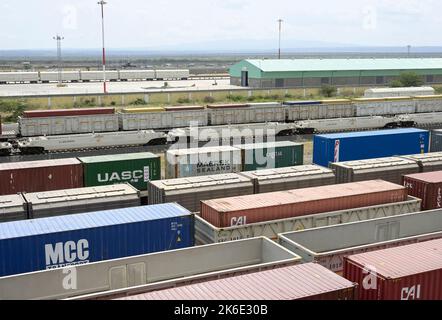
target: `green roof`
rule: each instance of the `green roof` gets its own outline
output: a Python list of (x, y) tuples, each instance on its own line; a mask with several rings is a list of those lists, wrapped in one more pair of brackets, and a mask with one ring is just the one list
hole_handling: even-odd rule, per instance
[(159, 156), (153, 154), (148, 152), (143, 152), (145, 153), (135, 153), (125, 154), (107, 155), (84, 157), (79, 158), (77, 159), (83, 163), (95, 163), (110, 162), (119, 161), (134, 160), (147, 159), (154, 158), (158, 158)]
[(394, 59), (285, 59), (277, 60), (273, 59), (253, 60), (244, 60), (264, 72), (284, 72), (339, 71), (370, 70), (399, 70), (436, 69), (442, 69), (442, 58), (398, 58)]

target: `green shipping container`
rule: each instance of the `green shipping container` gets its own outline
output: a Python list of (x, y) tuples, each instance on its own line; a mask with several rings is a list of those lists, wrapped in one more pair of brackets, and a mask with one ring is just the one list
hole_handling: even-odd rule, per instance
[(304, 161), (304, 145), (302, 144), (289, 141), (283, 141), (279, 142), (271, 142), (240, 145), (234, 145), (241, 150), (241, 152), (243, 167), (242, 171), (253, 171), (261, 169), (266, 169), (288, 167), (300, 165), (303, 165)]
[(113, 155), (108, 155), (77, 158), (83, 163), (84, 173), (84, 183), (85, 187), (99, 186), (104, 185), (109, 185), (128, 182), (140, 191), (146, 190), (148, 181), (161, 179), (161, 166), (160, 157), (151, 153), (144, 153), (123, 154)]

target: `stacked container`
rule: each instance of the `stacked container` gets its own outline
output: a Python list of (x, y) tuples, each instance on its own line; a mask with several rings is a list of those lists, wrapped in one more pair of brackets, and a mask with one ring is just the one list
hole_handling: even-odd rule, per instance
[(442, 171), (438, 171), (434, 172), (430, 172), (404, 176), (403, 181), (404, 186), (408, 189), (408, 193), (413, 196), (417, 197), (423, 200), (422, 205), (422, 209), (425, 210), (437, 209), (442, 207)]
[(409, 159), (416, 162), (419, 166), (420, 168), (420, 172), (426, 172), (437, 171), (442, 170), (442, 152), (434, 152), (430, 153), (420, 154), (405, 156), (400, 157), (402, 158)]
[(79, 158), (84, 167), (84, 186), (87, 187), (125, 183), (129, 183), (140, 191), (146, 190), (148, 182), (152, 180), (157, 180), (161, 179), (161, 166), (160, 157), (148, 152), (144, 153), (139, 153), (112, 155), (85, 157)]
[(27, 219), (27, 215), (26, 202), (22, 195), (18, 194), (16, 195), (0, 196), (0, 223), (10, 221)]

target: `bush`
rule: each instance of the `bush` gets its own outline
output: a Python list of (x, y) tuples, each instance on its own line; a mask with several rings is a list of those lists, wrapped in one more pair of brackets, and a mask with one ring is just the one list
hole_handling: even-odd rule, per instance
[(109, 104), (112, 106), (116, 106), (118, 104), (114, 101), (113, 101)]
[(249, 96), (249, 98), (248, 96), (246, 100), (249, 102), (252, 102), (257, 100), (257, 97), (253, 96)]
[(6, 113), (10, 114), (8, 116), (4, 117), (4, 122), (17, 122), (19, 116), (22, 116), (23, 112), (28, 109), (28, 107), (25, 103), (21, 102), (11, 101), (0, 101), (0, 112)]
[(285, 94), (284, 97), (286, 99), (292, 99), (293, 97), (293, 95), (291, 94)]
[(244, 100), (245, 100), (245, 98), (239, 95), (229, 95), (228, 94), (227, 99), (234, 102), (240, 102)]
[(186, 104), (190, 103), (190, 100), (187, 98), (179, 98), (177, 101), (178, 104)]
[(401, 81), (399, 80), (394, 80), (390, 83), (390, 87), (392, 88), (396, 88), (403, 87), (403, 85)]
[(143, 99), (139, 98), (137, 98), (137, 99), (130, 103), (130, 105), (145, 105), (146, 103)]
[(203, 102), (206, 103), (211, 104), (209, 103), (214, 103), (216, 101), (215, 98), (214, 98), (210, 96), (206, 96), (205, 98), (204, 96)]
[(436, 93), (441, 94), (442, 94), (442, 87), (436, 87), (434, 88)]
[(320, 92), (323, 96), (328, 97), (332, 97), (336, 96), (337, 92), (337, 88), (335, 86), (327, 85), (323, 85), (321, 88)]
[(423, 79), (417, 73), (413, 72), (405, 72), (400, 75), (398, 80), (395, 80), (391, 82), (390, 87), (419, 87), (423, 85)]

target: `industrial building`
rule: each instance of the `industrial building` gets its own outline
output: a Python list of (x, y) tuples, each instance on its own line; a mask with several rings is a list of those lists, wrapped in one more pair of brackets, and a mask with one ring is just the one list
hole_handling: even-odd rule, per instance
[(282, 59), (244, 60), (234, 65), (230, 69), (231, 84), (244, 87), (261, 88), (312, 88), (324, 85), (333, 85), (338, 87), (377, 86), (386, 86), (398, 77), (402, 72), (414, 72), (421, 75), (425, 84), (442, 84), (442, 58), (397, 58), (395, 59)]

